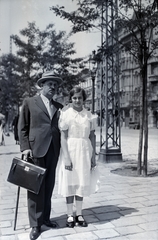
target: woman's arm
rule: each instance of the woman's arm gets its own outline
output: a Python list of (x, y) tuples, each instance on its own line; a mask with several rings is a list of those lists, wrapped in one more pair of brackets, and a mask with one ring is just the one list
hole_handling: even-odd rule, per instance
[(95, 153), (96, 145), (95, 147), (96, 141), (95, 131), (93, 130), (90, 131), (90, 136), (89, 136), (93, 150), (92, 154), (91, 163), (91, 169), (93, 169), (96, 165)]
[(65, 169), (70, 170), (72, 170), (72, 166), (73, 168), (69, 153), (68, 149), (67, 140), (68, 134), (68, 130), (63, 130), (65, 131), (61, 131), (61, 147), (63, 154), (63, 158), (65, 162)]

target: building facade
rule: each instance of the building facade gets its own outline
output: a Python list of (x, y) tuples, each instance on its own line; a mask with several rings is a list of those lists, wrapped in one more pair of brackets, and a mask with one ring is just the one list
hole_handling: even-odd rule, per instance
[[(132, 55), (126, 50), (126, 47), (123, 47), (119, 55), (120, 74), (119, 77), (119, 90), (120, 106), (121, 126), (123, 126), (137, 129), (139, 128), (140, 110), (140, 98), (141, 94), (140, 85), (141, 85), (140, 70), (139, 66)], [(148, 126), (151, 128), (158, 128), (158, 49), (156, 49), (154, 53), (154, 57), (150, 58), (148, 62), (148, 69), (147, 73), (148, 85), (148, 93), (147, 91), (148, 97)], [(101, 91), (104, 91), (101, 86), (102, 75), (102, 71), (105, 72), (105, 58), (102, 63), (97, 62), (97, 68), (95, 82), (95, 112), (99, 113), (100, 109), (100, 105)], [(126, 33), (123, 34), (123, 30), (118, 39), (123, 42), (124, 46), (131, 41), (131, 36)], [(89, 80), (88, 92), (92, 91), (92, 84)], [(153, 33), (153, 37), (157, 38), (157, 35)], [(87, 89), (85, 83), (83, 83), (85, 89)], [(109, 77), (108, 81), (111, 82), (111, 77)]]
[[(140, 89), (141, 82), (139, 66), (134, 57), (127, 51), (125, 46), (120, 53), (120, 74), (119, 78), (120, 84), (120, 105), (121, 115), (125, 126), (139, 128), (140, 108), (140, 98), (141, 94)], [(148, 127), (158, 127), (158, 49), (156, 49), (154, 53), (154, 57), (151, 57), (148, 62), (147, 73), (148, 88), (147, 92), (148, 104)], [(120, 36), (120, 40), (126, 43), (131, 41), (131, 36), (126, 34), (126, 36), (122, 35)], [(157, 38), (157, 35), (153, 33), (152, 38)]]

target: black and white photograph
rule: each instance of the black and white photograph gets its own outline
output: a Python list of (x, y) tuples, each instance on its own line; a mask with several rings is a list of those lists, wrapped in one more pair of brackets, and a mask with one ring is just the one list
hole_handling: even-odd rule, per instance
[(158, 0), (0, 0), (0, 240), (95, 240), (158, 240)]

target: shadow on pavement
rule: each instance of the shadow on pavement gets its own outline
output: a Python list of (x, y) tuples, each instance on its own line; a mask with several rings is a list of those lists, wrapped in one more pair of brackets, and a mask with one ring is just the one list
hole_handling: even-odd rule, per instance
[[(138, 212), (138, 210), (134, 208), (129, 208), (121, 206), (120, 207), (113, 205), (104, 205), (106, 206), (97, 207), (87, 208), (83, 210), (83, 215), (86, 220), (88, 224), (105, 224), (105, 222), (110, 222), (117, 219), (122, 218), (126, 215), (129, 215), (133, 213), (134, 212)], [(66, 214), (65, 214), (53, 219), (50, 220), (58, 222), (59, 228), (65, 228), (66, 226), (66, 218), (67, 218)], [(44, 229), (47, 230), (49, 229)]]

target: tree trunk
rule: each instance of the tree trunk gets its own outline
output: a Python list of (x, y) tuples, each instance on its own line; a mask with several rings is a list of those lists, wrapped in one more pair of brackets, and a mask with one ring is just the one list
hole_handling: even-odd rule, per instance
[(137, 171), (137, 174), (140, 175), (141, 175), (142, 165), (142, 154), (143, 138), (143, 114), (144, 116), (143, 111), (143, 89), (142, 84), (143, 86), (143, 80), (141, 81), (140, 92), (140, 123), (139, 138), (138, 153)]
[(145, 124), (144, 135), (144, 152), (143, 167), (143, 176), (147, 176), (147, 169), (148, 155), (148, 126), (147, 126), (145, 125), (149, 123), (148, 122), (147, 119)]
[(147, 64), (144, 68), (144, 84), (143, 82), (144, 86), (144, 148), (143, 165), (143, 176), (147, 176), (147, 166), (148, 156), (147, 158), (148, 152), (148, 101), (147, 97), (148, 99), (147, 92)]

